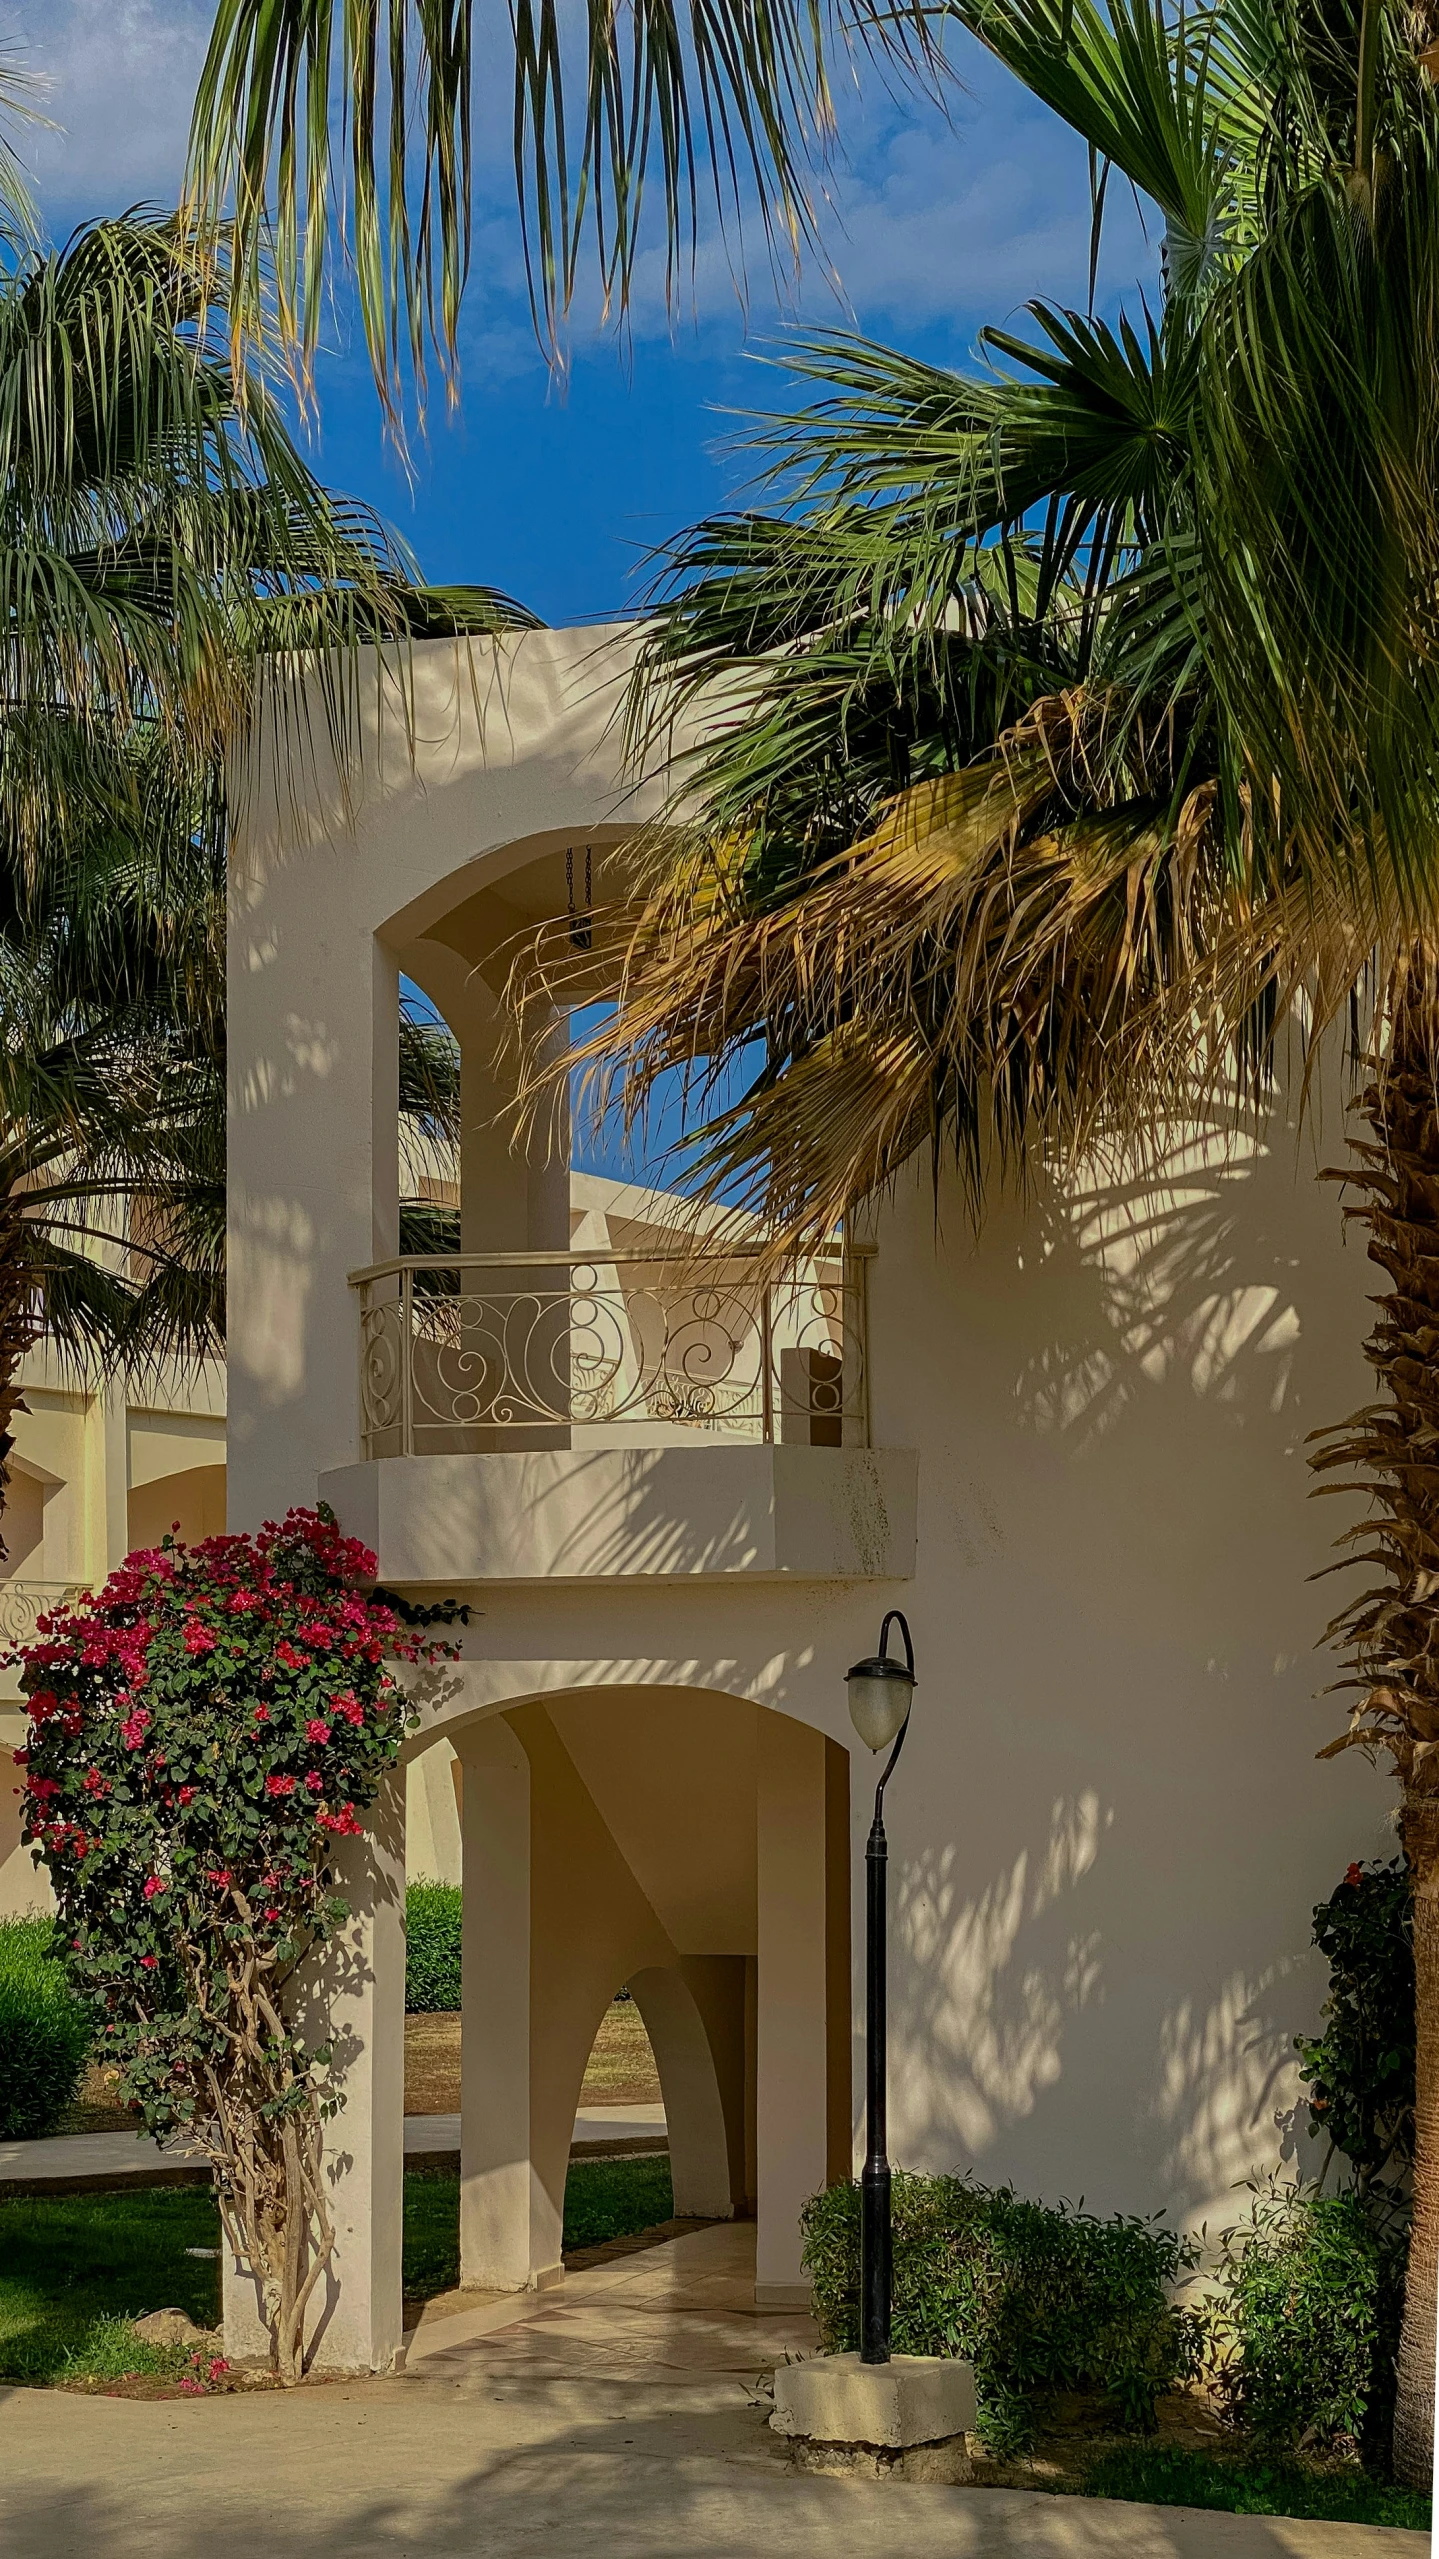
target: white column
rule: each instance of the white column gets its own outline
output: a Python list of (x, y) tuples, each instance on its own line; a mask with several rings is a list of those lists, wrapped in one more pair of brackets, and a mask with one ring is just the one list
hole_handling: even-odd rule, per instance
[(823, 1735), (782, 1715), (761, 1712), (758, 1721), (758, 1930), (756, 2066), (757, 2302), (762, 2308), (807, 2305), (810, 2290), (800, 2264), (799, 2214), (804, 2203), (827, 2181), (827, 2122), (825, 1745)]
[(398, 1065), (397, 960), (366, 926), (355, 896), (356, 845), (343, 836), (274, 866), (248, 908), (238, 904), (230, 936), (228, 1172), (228, 1516), (233, 1529), (252, 1529), (295, 1502), (313, 1502), (319, 1475), (359, 1457), (358, 1307), (347, 1275), (395, 1252), (398, 1232)]
[(530, 1768), (526, 1754), (509, 1726), (496, 1717), (460, 1735), (463, 1874), (460, 2263), (463, 2288), (521, 2290), (560, 2262), (560, 2235), (551, 2205), (531, 2166)]
[[(336, 2239), (334, 2254), (306, 2324), (315, 2369), (384, 2372), (392, 2369), (401, 2343), (404, 2054), (404, 1773), (392, 1772), (385, 1780), (361, 1838), (344, 1842), (335, 1862), (337, 1892), (350, 1904), (350, 1918), (319, 1959), (312, 1987), (296, 2007), (296, 2021), (312, 2042), (331, 2040), (345, 2103), (323, 2128), (324, 2169)], [(224, 2262), (225, 2347), (233, 2357), (268, 2351), (256, 2285), (226, 2252)]]
[(668, 2131), (675, 2215), (730, 2219), (733, 2205), (726, 2126), (715, 2061), (693, 1992), (678, 1966), (651, 1966), (630, 1974), (628, 1985), (643, 2018), (661, 2080)]

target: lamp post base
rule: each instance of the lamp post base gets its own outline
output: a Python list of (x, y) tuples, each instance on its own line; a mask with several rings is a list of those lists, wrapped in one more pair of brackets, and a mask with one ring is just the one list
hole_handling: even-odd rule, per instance
[(814, 2356), (776, 2370), (773, 2430), (789, 2438), (795, 2465), (809, 2471), (949, 2484), (966, 2480), (973, 2475), (965, 2438), (976, 2422), (972, 2368), (954, 2358), (896, 2355), (883, 2365), (866, 2365), (856, 2353)]

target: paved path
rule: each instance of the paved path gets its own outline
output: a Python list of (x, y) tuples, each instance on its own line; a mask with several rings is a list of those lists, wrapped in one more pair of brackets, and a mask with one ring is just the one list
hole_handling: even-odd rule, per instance
[(808, 2323), (754, 2312), (750, 2226), (702, 2231), (571, 2279), (482, 2338), (451, 2337), (396, 2380), (309, 2387), (294, 2394), (144, 2403), (0, 2390), (0, 2550), (10, 2559), (347, 2559), (817, 2559), (1429, 2559), (1429, 2537), (1357, 2527), (1214, 2515), (990, 2489), (927, 2488), (802, 2478), (789, 2468), (753, 2382), (780, 2354), (804, 2349)]
[[(123, 2132), (56, 2136), (44, 2141), (0, 2142), (0, 2191), (6, 2182), (67, 2184), (98, 2179), (153, 2177), (186, 2167), (195, 2155), (181, 2142), (163, 2149), (143, 2134)], [(588, 2109), (576, 2116), (572, 2155), (632, 2148), (641, 2152), (667, 2146), (666, 2118), (662, 2107), (639, 2105)], [(407, 2116), (403, 2135), (406, 2157), (460, 2149), (460, 2115)]]

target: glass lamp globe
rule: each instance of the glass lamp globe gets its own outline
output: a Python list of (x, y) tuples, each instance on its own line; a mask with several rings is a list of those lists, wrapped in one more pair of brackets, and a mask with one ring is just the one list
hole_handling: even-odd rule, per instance
[(882, 1654), (855, 1664), (846, 1675), (849, 1710), (854, 1728), (864, 1745), (876, 1754), (892, 1746), (907, 1718), (916, 1682), (906, 1667)]

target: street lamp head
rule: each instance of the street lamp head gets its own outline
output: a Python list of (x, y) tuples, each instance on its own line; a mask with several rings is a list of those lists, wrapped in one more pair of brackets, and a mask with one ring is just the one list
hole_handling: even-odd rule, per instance
[[(879, 1653), (852, 1666), (846, 1675), (849, 1710), (854, 1729), (865, 1746), (877, 1754), (893, 1745), (910, 1711), (915, 1684), (914, 1657), (908, 1626), (901, 1613), (889, 1612), (882, 1626)], [(907, 1659), (903, 1664), (889, 1657), (887, 1649), (890, 1626), (897, 1623), (902, 1631)]]

